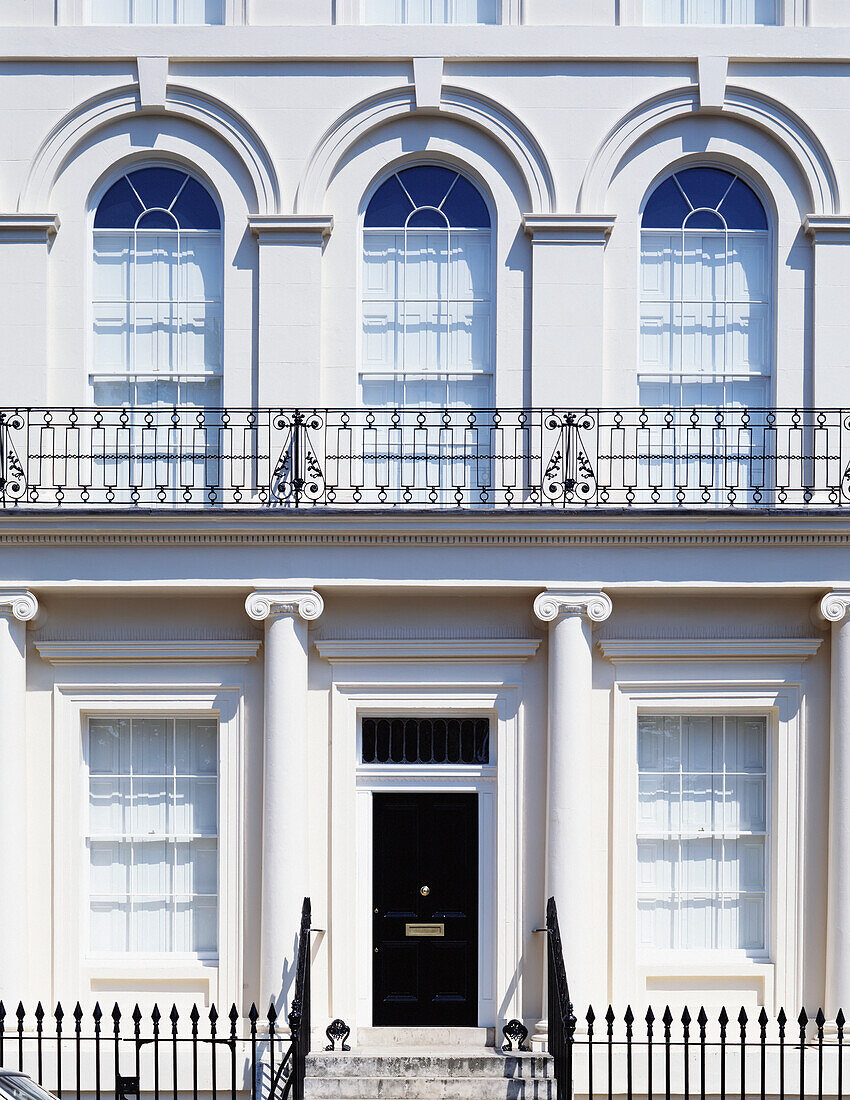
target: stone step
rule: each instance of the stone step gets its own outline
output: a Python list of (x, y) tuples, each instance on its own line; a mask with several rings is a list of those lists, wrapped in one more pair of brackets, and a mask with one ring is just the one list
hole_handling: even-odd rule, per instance
[(372, 1048), (386, 1047), (430, 1050), (448, 1048), (462, 1048), (469, 1051), (478, 1048), (494, 1047), (496, 1029), (481, 1027), (426, 1027), (360, 1027), (357, 1032), (357, 1046)]
[(556, 1092), (554, 1079), (534, 1079), (526, 1080), (514, 1078), (449, 1077), (445, 1078), (401, 1076), (393, 1077), (306, 1078), (305, 1086), (305, 1100), (554, 1100)]
[(351, 1052), (315, 1053), (308, 1057), (305, 1096), (308, 1100), (554, 1100), (556, 1092), (551, 1058), (547, 1055), (528, 1053), (501, 1054), (492, 1048), (463, 1051), (360, 1049)]
[(500, 1079), (549, 1079), (552, 1075), (552, 1059), (548, 1055), (537, 1053), (504, 1054), (485, 1050), (450, 1053), (411, 1051), (386, 1052), (360, 1049), (345, 1053), (316, 1052), (307, 1057), (307, 1076), (318, 1078), (367, 1077), (371, 1078), (424, 1077), (490, 1077)]

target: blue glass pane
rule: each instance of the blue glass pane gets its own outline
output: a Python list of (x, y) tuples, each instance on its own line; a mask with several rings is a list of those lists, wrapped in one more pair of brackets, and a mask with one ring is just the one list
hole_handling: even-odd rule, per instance
[(397, 178), (393, 175), (383, 184), (377, 190), (370, 201), (365, 216), (365, 224), (366, 228), (379, 227), (403, 227), (412, 209), (411, 204)]
[(436, 228), (448, 229), (448, 225), (445, 217), (440, 211), (429, 208), (414, 211), (407, 224), (409, 229)]
[(177, 223), (170, 213), (166, 211), (154, 210), (144, 215), (139, 221), (138, 228), (147, 230), (162, 229), (176, 231), (178, 227)]
[(488, 209), (483, 198), (475, 186), (468, 180), (460, 176), (441, 208), (448, 218), (451, 226), (461, 228), (489, 228), (491, 223)]
[(186, 177), (186, 173), (165, 167), (148, 167), (128, 174), (133, 186), (137, 191), (146, 208), (155, 207), (169, 208)]
[(400, 171), (399, 175), (416, 206), (430, 206), (439, 207), (445, 198), (458, 173), (453, 170), (437, 165), (419, 165)]
[(767, 218), (763, 205), (753, 190), (739, 178), (732, 187), (728, 195), (721, 205), (720, 210), (727, 222), (729, 229), (767, 230)]
[(651, 195), (644, 210), (641, 226), (646, 229), (680, 229), (690, 209), (674, 179), (670, 177), (659, 185)]
[(705, 207), (712, 209), (717, 208), (735, 178), (731, 173), (720, 169), (700, 166), (679, 171), (676, 176), (689, 201), (694, 208)]
[(725, 227), (722, 219), (715, 213), (711, 211), (700, 210), (695, 212), (687, 218), (685, 225), (688, 230), (703, 229), (710, 230), (723, 230)]
[(219, 212), (212, 198), (205, 188), (194, 179), (190, 178), (171, 209), (178, 221), (182, 229), (219, 230), (221, 226)]
[(139, 201), (124, 176), (110, 187), (99, 203), (95, 218), (95, 228), (101, 229), (108, 228), (132, 228), (142, 210)]

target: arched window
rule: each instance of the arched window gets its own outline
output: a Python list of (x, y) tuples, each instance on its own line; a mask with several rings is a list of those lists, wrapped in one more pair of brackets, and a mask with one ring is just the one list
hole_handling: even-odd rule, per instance
[(194, 24), (200, 25), (220, 24), (224, 22), (224, 0), (90, 0), (89, 21), (95, 24)]
[(377, 189), (366, 209), (364, 230), (362, 396), (366, 405), (391, 405), (488, 407), (492, 403), (491, 224), (488, 208), (477, 188), (458, 171), (439, 165), (421, 165), (397, 171)]
[(669, 25), (680, 24), (715, 25), (775, 25), (778, 21), (777, 0), (644, 0), (644, 23)]
[(662, 182), (651, 195), (643, 213), (641, 237), (641, 278), (640, 403), (645, 406), (764, 406), (770, 403), (770, 237), (765, 209), (752, 188), (737, 175), (715, 167), (696, 167), (680, 170)]
[(108, 405), (218, 405), (221, 397), (221, 365), (222, 264), (220, 214), (208, 191), (188, 173), (171, 167), (145, 167), (126, 174), (110, 187), (97, 207), (94, 223), (93, 329), (93, 378), (96, 403)]
[(366, 0), (364, 22), (371, 24), (494, 24), (499, 22), (500, 0)]

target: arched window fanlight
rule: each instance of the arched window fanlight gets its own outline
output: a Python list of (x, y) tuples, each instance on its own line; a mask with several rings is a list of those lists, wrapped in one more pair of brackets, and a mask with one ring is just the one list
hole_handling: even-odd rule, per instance
[(679, 170), (656, 187), (646, 204), (641, 221), (641, 301), (640, 402), (645, 405), (735, 405), (762, 406), (769, 403), (771, 371), (769, 225), (765, 208), (753, 189), (740, 176), (718, 167), (700, 166)]
[(137, 169), (119, 178), (99, 202), (94, 219), (93, 377), (96, 400), (103, 404), (216, 404), (220, 402), (222, 282), (221, 225), (219, 212), (207, 189), (188, 173), (171, 167), (160, 166)]
[(491, 319), (491, 221), (488, 207), (477, 188), (461, 173), (441, 165), (420, 165), (396, 171), (376, 190), (364, 214), (364, 240), (362, 386), (367, 405), (490, 405), (492, 392)]

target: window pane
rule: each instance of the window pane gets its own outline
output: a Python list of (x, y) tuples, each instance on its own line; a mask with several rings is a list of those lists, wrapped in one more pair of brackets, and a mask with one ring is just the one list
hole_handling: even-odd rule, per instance
[[(217, 938), (218, 846), (217, 836), (218, 766), (218, 724), (208, 719), (138, 718), (132, 720), (90, 719), (87, 744), (90, 772), (97, 764), (102, 774), (90, 776), (90, 836), (128, 837), (126, 841), (89, 840), (92, 945), (96, 951), (128, 951), (146, 953), (214, 951)], [(206, 840), (175, 844), (174, 835), (203, 834)], [(119, 766), (125, 774), (114, 774)]]
[(637, 729), (638, 789), (637, 855), (638, 933), (642, 946), (657, 948), (763, 950), (765, 942), (765, 901), (767, 886), (767, 726), (765, 717), (640, 715)]
[(129, 902), (120, 900), (105, 901), (92, 899), (90, 910), (90, 931), (91, 943), (100, 952), (108, 953), (125, 952), (129, 949), (129, 921), (130, 907)]
[(128, 831), (130, 799), (130, 779), (113, 779), (91, 778), (90, 783), (90, 830), (93, 835), (108, 835), (119, 836)]
[(172, 743), (172, 722), (161, 719), (135, 719), (132, 728), (132, 764), (135, 775), (164, 775), (171, 772)]
[(125, 774), (129, 773), (129, 749), (130, 743), (129, 722), (125, 720), (97, 719), (92, 718), (89, 723), (89, 769), (91, 773)]

